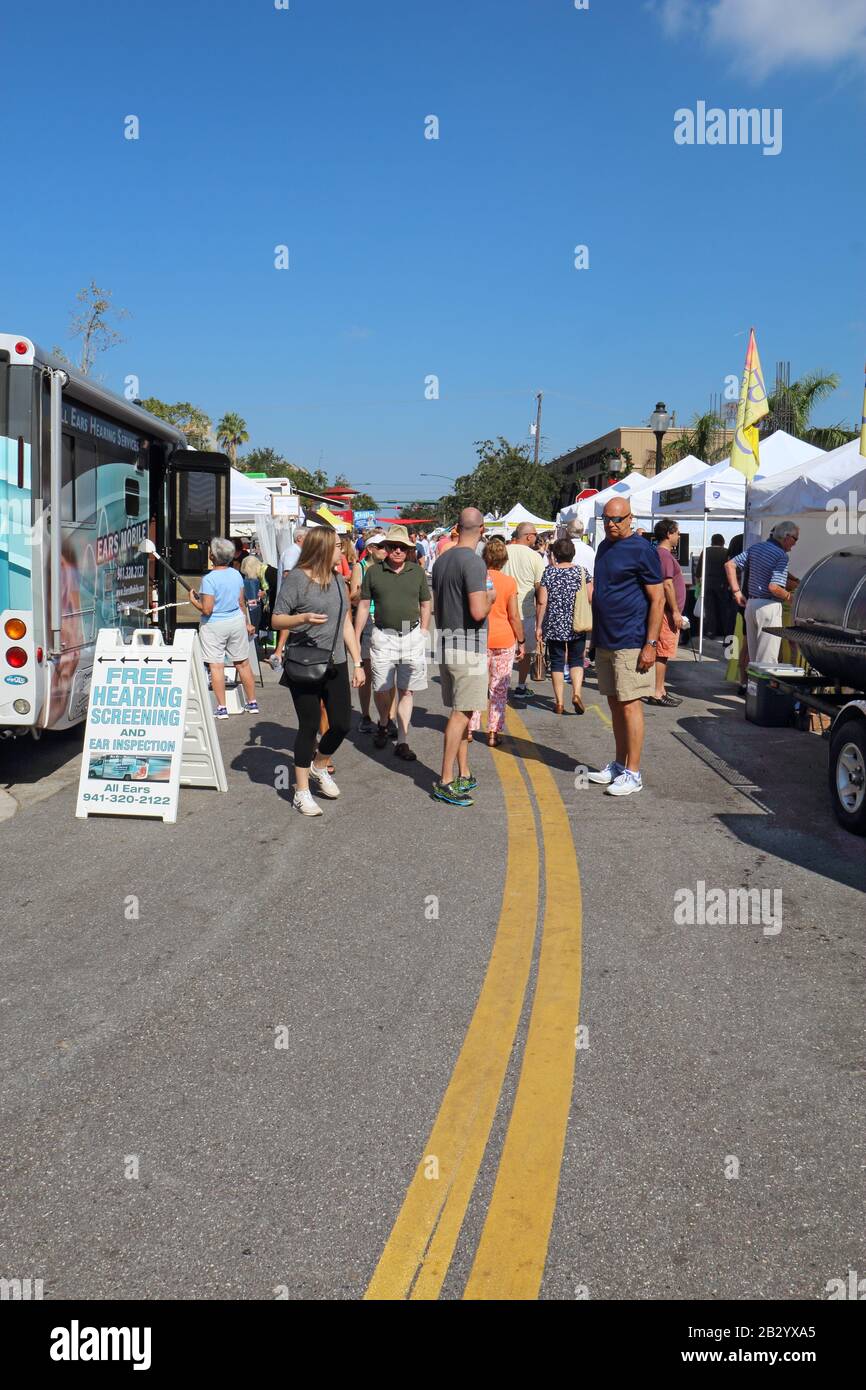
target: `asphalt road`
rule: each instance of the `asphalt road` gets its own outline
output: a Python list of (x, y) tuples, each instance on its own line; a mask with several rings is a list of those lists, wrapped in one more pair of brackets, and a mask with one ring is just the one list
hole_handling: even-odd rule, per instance
[[(430, 800), (444, 720), (437, 679), (418, 706), (415, 765), (401, 764), (355, 731), (337, 759), (342, 798), (314, 822), (300, 818), (275, 783), (290, 761), (295, 719), (269, 672), (260, 715), (219, 725), (230, 791), (182, 791), (178, 824), (74, 817), (80, 734), (0, 748), (3, 912), (0, 1276), (43, 1278), (45, 1298), (359, 1298), (364, 1297), (823, 1298), (828, 1280), (864, 1269), (864, 843), (835, 826), (826, 791), (826, 745), (816, 736), (747, 725), (714, 660), (701, 665), (676, 663), (679, 710), (648, 710), (644, 792), (622, 802), (575, 783), (575, 766), (603, 764), (612, 751), (604, 706), (590, 684), (587, 715), (554, 717), (548, 698), (512, 714), (507, 748), (473, 747), (477, 805), (461, 811)], [(677, 892), (752, 887), (781, 894), (781, 923), (683, 924)]]

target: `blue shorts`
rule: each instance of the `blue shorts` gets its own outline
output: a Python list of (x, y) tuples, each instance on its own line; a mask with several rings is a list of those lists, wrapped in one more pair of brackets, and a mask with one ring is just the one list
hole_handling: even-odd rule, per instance
[(569, 641), (552, 639), (546, 639), (551, 672), (563, 673), (567, 669), (582, 667), (586, 642), (586, 633)]

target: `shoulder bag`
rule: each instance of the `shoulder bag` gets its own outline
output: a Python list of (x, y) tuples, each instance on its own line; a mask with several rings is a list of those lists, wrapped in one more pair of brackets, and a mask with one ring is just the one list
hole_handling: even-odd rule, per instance
[(338, 591), (340, 598), (340, 610), (330, 651), (325, 657), (323, 648), (316, 645), (307, 633), (293, 641), (289, 639), (284, 650), (283, 659), (284, 678), (286, 683), (311, 685), (322, 682), (332, 668), (333, 655), (344, 618), (345, 607), (343, 599), (344, 585), (342, 577), (337, 574), (333, 581), (338, 584)]
[(592, 629), (593, 623), (591, 604), (588, 595), (589, 573), (578, 565), (580, 576), (580, 586), (576, 591), (574, 603), (572, 625), (575, 632), (588, 632)]

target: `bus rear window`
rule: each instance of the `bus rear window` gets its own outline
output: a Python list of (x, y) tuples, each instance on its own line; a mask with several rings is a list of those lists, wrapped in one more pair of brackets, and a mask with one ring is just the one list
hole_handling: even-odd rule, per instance
[(218, 477), (211, 471), (185, 470), (178, 474), (179, 491), (177, 524), (178, 536), (186, 540), (200, 540), (208, 543), (217, 533), (218, 519)]
[(140, 512), (140, 484), (138, 480), (129, 478), (125, 482), (125, 512), (128, 517), (138, 517)]

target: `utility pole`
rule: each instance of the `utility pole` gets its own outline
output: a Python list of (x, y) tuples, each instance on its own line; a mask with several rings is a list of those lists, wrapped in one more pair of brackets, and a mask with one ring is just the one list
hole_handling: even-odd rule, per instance
[(535, 430), (535, 439), (534, 462), (537, 467), (539, 463), (539, 457), (541, 433), (542, 398), (544, 393), (540, 391), (536, 394), (537, 404), (537, 410)]

